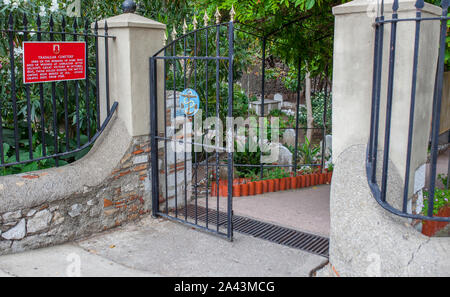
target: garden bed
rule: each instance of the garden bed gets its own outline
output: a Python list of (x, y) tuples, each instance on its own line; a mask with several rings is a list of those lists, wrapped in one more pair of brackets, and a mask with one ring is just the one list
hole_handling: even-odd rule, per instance
[[(442, 188), (436, 188), (434, 193), (433, 216), (438, 217), (450, 217), (450, 189), (447, 190), (448, 176), (444, 174), (439, 174), (438, 179), (442, 184)], [(424, 220), (422, 227), (422, 234), (429, 236), (433, 236), (441, 230), (445, 228), (450, 222), (445, 222)], [(424, 190), (424, 206), (421, 212), (425, 215), (428, 214), (428, 206), (429, 192)]]
[[(249, 178), (237, 178), (233, 180), (233, 197), (240, 197), (258, 195), (266, 193), (275, 192), (308, 187), (325, 184), (329, 184), (331, 182), (332, 172), (325, 172), (323, 173), (318, 173), (304, 174), (295, 176), (292, 173), (290, 177), (283, 177), (283, 178), (259, 180), (256, 181)], [(228, 180), (219, 180), (218, 185), (219, 193), (217, 193), (217, 181), (213, 181), (211, 187), (211, 194), (212, 196), (227, 197), (228, 195)]]

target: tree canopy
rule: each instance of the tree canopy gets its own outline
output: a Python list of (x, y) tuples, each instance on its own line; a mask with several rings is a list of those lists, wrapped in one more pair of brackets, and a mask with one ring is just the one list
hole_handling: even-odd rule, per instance
[(267, 37), (270, 44), (269, 50), (287, 63), (296, 64), (299, 59), (309, 64), (312, 71), (323, 72), (331, 63), (332, 59), (334, 18), (332, 14), (332, 7), (347, 1), (337, 0), (256, 0), (245, 0), (241, 1), (231, 0), (222, 1), (214, 0), (197, 0), (197, 6), (206, 7), (211, 11), (217, 6), (226, 15), (233, 4), (236, 14), (236, 22), (246, 29)]
[[(332, 60), (334, 19), (332, 12), (332, 7), (351, 0), (207, 0), (136, 0), (139, 14), (167, 24), (170, 29), (175, 25), (178, 32), (182, 32), (183, 19), (186, 19), (190, 29), (192, 29), (192, 19), (195, 14), (200, 23), (205, 11), (213, 21), (215, 11), (218, 7), (223, 21), (229, 20), (229, 12), (233, 5), (236, 14), (235, 18), (238, 28), (267, 37), (268, 53), (277, 56), (290, 65), (296, 65), (299, 59), (308, 64), (313, 76), (323, 73), (327, 68), (331, 73)], [(39, 14), (43, 6), (51, 9), (58, 2), (59, 10), (55, 8), (55, 13), (62, 11), (72, 3), (79, 1), (81, 5), (81, 13), (84, 18), (95, 19), (109, 17), (120, 13), (122, 0), (107, 1), (93, 0), (63, 0), (59, 1), (51, 0), (19, 1), (13, 0), (9, 6), (4, 6), (0, 11), (0, 15), (5, 15), (7, 7), (21, 11), (27, 11), (35, 14)], [(248, 38), (261, 45), (262, 38)], [(441, 0), (427, 0), (427, 2), (439, 5)], [(16, 9), (13, 4), (18, 3)]]

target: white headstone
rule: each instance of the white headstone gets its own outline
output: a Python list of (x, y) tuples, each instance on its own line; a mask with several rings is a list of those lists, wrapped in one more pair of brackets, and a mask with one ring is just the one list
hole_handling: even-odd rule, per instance
[(274, 100), (277, 101), (283, 102), (283, 95), (279, 93), (276, 93), (274, 96)]
[(283, 95), (279, 93), (276, 93), (274, 96), (274, 100), (279, 102), (278, 107), (278, 109), (281, 109), (283, 104)]
[[(325, 147), (325, 156), (326, 158), (331, 157), (332, 153), (331, 148), (332, 150), (332, 135), (326, 135), (325, 140), (326, 140)], [(320, 145), (320, 150), (322, 150), (323, 143), (321, 140)]]
[(284, 131), (283, 138), (283, 144), (293, 146), (295, 145), (295, 130), (293, 129), (287, 129)]
[[(275, 148), (278, 152), (278, 154), (277, 158), (276, 163), (280, 165), (292, 165), (293, 163), (293, 155), (289, 149), (284, 146), (280, 143), (270, 143), (269, 145), (269, 149), (273, 151)], [(291, 170), (290, 166), (288, 170)]]
[[(278, 164), (281, 165), (292, 165), (293, 163), (293, 155), (288, 148), (280, 144), (279, 147), (279, 153)], [(291, 169), (291, 167), (289, 167), (289, 172)]]

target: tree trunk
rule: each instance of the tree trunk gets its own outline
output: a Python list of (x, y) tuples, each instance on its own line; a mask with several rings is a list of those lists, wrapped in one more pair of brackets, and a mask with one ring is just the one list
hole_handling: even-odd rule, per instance
[(312, 112), (311, 93), (311, 79), (310, 74), (311, 73), (307, 72), (305, 78), (305, 96), (307, 115), (307, 127), (306, 136), (311, 143), (312, 139), (312, 137), (313, 129), (312, 131), (314, 121)]

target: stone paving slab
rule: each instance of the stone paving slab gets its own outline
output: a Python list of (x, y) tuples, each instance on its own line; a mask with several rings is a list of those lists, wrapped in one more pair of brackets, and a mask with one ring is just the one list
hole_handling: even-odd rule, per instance
[(12, 277), (12, 275), (5, 272), (1, 270), (0, 271), (0, 277)]
[(171, 221), (148, 217), (136, 223), (132, 223), (78, 242), (3, 256), (0, 257), (0, 276), (73, 276), (76, 271), (76, 263), (79, 262), (81, 276), (235, 276), (309, 276), (310, 272), (327, 261), (326, 258), (240, 234), (235, 234), (235, 240), (231, 242)]
[[(248, 217), (305, 232), (328, 237), (330, 228), (330, 185), (322, 185), (313, 187), (268, 193), (260, 195), (233, 198), (233, 210), (235, 215)], [(227, 199), (224, 197), (219, 197), (220, 211), (226, 211), (227, 207)], [(215, 210), (217, 197), (209, 197), (209, 207)], [(204, 197), (198, 200), (199, 205), (204, 206), (206, 205)]]
[(296, 276), (308, 276), (313, 269), (326, 262), (326, 258), (311, 254), (274, 243), (235, 233), (235, 240), (231, 242), (197, 230), (167, 220), (147, 218), (137, 225), (126, 225), (121, 231), (104, 234), (77, 243), (84, 249), (94, 251), (98, 255), (131, 268), (164, 276)]
[(127, 267), (86, 251), (82, 248), (73, 244), (65, 244), (60, 246), (38, 249), (16, 254), (5, 255), (0, 257), (0, 277), (16, 276), (25, 277), (62, 277), (73, 276), (96, 277), (132, 277), (155, 276), (154, 274), (133, 269)]

